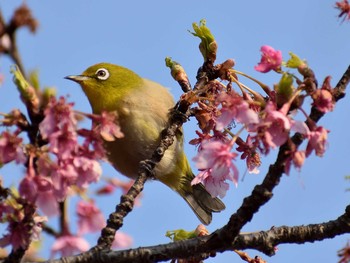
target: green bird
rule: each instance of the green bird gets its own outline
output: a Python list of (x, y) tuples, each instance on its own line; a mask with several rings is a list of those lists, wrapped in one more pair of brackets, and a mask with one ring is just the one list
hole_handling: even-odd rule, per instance
[[(150, 158), (160, 141), (160, 133), (166, 126), (170, 109), (174, 107), (174, 101), (168, 89), (157, 83), (139, 76), (132, 71), (124, 67), (107, 63), (99, 63), (88, 68), (80, 75), (73, 75), (65, 77), (80, 84), (90, 103), (93, 113), (99, 114), (103, 111), (116, 111), (118, 115), (118, 122), (125, 137), (110, 142), (105, 140), (104, 144), (108, 159), (117, 171), (130, 178), (136, 179), (140, 161)], [(179, 131), (174, 142), (166, 151), (161, 161), (157, 163), (154, 170), (156, 179), (168, 186), (182, 196), (192, 209), (202, 223), (208, 225), (212, 219), (212, 212), (221, 212), (226, 206), (217, 198), (213, 198), (206, 190), (202, 184), (190, 185), (194, 176), (183, 149), (183, 133)]]

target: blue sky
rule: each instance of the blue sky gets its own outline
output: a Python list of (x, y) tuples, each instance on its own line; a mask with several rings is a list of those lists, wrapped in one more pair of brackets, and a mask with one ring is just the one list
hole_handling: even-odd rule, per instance
[[(264, 1), (210, 1), (204, 0), (184, 1), (103, 1), (69, 0), (52, 1), (26, 0), (40, 24), (38, 32), (32, 36), (26, 28), (18, 32), (18, 43), (26, 70), (39, 69), (41, 82), (44, 86), (56, 86), (59, 95), (69, 95), (77, 110), (89, 112), (91, 107), (77, 84), (63, 80), (64, 76), (81, 73), (86, 67), (99, 62), (109, 62), (126, 66), (142, 76), (156, 81), (170, 88), (176, 101), (181, 93), (179, 86), (172, 79), (164, 62), (165, 56), (170, 56), (184, 66), (190, 79), (194, 84), (196, 72), (203, 60), (197, 48), (200, 41), (187, 32), (192, 23), (204, 18), (219, 44), (217, 63), (233, 57), (237, 69), (258, 78), (271, 86), (278, 81), (278, 75), (273, 73), (265, 75), (253, 70), (260, 58), (259, 48), (266, 43), (282, 51), (286, 61), (290, 50), (307, 60), (321, 83), (327, 75), (332, 75), (332, 85), (336, 83), (349, 64), (350, 52), (350, 23), (343, 23), (337, 18), (338, 12), (333, 8), (334, 1), (303, 0), (287, 1), (274, 0)], [(350, 186), (343, 176), (350, 174), (347, 164), (350, 154), (348, 135), (348, 114), (349, 97), (345, 97), (320, 123), (330, 130), (327, 152), (323, 158), (309, 157), (301, 171), (292, 170), (290, 176), (283, 176), (280, 185), (275, 189), (273, 199), (259, 211), (243, 230), (250, 231), (267, 230), (273, 226), (305, 224), (323, 222), (334, 219), (343, 213), (350, 194), (344, 190)], [(146, 184), (141, 205), (126, 218), (122, 230), (133, 236), (135, 246), (160, 244), (170, 241), (164, 236), (166, 231), (180, 228), (193, 229), (199, 222), (183, 200), (157, 181)], [(269, 262), (337, 262), (336, 252), (347, 242), (349, 235), (344, 235), (332, 240), (303, 245), (281, 245), (275, 257), (262, 256)], [(275, 154), (264, 159), (260, 175), (246, 175), (236, 188), (232, 185), (224, 200), (228, 209), (214, 216), (214, 220), (208, 229), (212, 231), (225, 224), (230, 214), (234, 212), (256, 184), (261, 182), (266, 171)], [(19, 105), (18, 95), (8, 73), (12, 62), (1, 56), (0, 69), (6, 76), (4, 85), (0, 87), (0, 112), (6, 112)], [(116, 196), (101, 199), (100, 206), (106, 216), (113, 210), (120, 197)], [(13, 11), (22, 1), (1, 1), (0, 7), (5, 17), (9, 18)], [(206, 262), (242, 262), (234, 253), (228, 252)], [(184, 126), (186, 142), (195, 137), (195, 120), (191, 120)], [(23, 172), (13, 167), (0, 169), (0, 175), (6, 177)], [(104, 164), (104, 175), (117, 175), (113, 168)], [(190, 160), (195, 154), (195, 148), (186, 144), (186, 151)], [(244, 163), (237, 162), (241, 176), (245, 173)], [(95, 236), (91, 236), (89, 240), (93, 246)], [(255, 251), (247, 251), (254, 257)]]

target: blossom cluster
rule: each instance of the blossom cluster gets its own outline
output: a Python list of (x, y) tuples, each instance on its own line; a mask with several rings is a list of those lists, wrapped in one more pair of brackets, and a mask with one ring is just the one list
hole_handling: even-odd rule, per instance
[[(43, 117), (37, 128), (37, 132), (28, 143), (21, 137), (28, 124), (23, 114), (16, 110), (5, 116), (1, 123), (5, 126), (14, 126), (15, 130), (7, 129), (0, 133), (0, 167), (13, 161), (22, 164), (26, 167), (24, 176), (19, 183), (18, 191), (19, 195), (14, 196), (6, 202), (0, 203), (0, 220), (8, 223), (7, 233), (0, 239), (1, 246), (11, 245), (15, 249), (21, 247), (25, 249), (31, 240), (37, 240), (41, 229), (42, 222), (46, 221), (46, 217), (42, 217), (35, 213), (33, 228), (22, 222), (26, 214), (25, 204), (38, 206), (43, 214), (50, 217), (60, 214), (58, 203), (63, 201), (69, 196), (83, 191), (92, 183), (96, 182), (100, 179), (102, 171), (99, 161), (105, 158), (105, 152), (103, 146), (103, 140), (110, 141), (124, 137), (117, 122), (117, 115), (113, 112), (104, 112), (100, 115), (86, 114), (74, 111), (72, 103), (68, 103), (64, 97), (56, 98), (52, 96), (47, 102), (43, 111)], [(83, 237), (84, 234), (100, 231), (105, 225), (105, 220), (101, 212), (95, 205), (93, 201), (87, 202), (80, 201), (77, 206), (78, 222), (78, 231), (76, 235), (71, 234), (67, 229), (56, 240), (52, 248), (52, 254), (59, 252), (63, 255), (70, 255), (74, 252), (87, 250), (90, 246)], [(121, 233), (116, 236), (115, 246), (130, 246), (131, 238), (125, 234)], [(78, 122), (83, 116), (92, 120), (93, 124), (91, 129), (78, 128)], [(113, 191), (119, 187), (123, 192), (130, 183), (121, 183), (113, 185)]]
[[(296, 120), (297, 116), (306, 116), (303, 106), (304, 98), (309, 96), (312, 100), (312, 106), (323, 113), (333, 110), (334, 106), (330, 77), (326, 78), (322, 86), (318, 89), (316, 80), (312, 71), (306, 63), (294, 54), (290, 53), (291, 57), (286, 63), (282, 61), (282, 52), (268, 46), (262, 46), (261, 51), (262, 57), (255, 69), (260, 72), (265, 73), (272, 71), (282, 75), (280, 82), (271, 89), (256, 80), (266, 93), (265, 97), (238, 81), (236, 74), (241, 73), (230, 68), (224, 76), (229, 81), (227, 85), (216, 80), (210, 82), (198, 91), (198, 106), (194, 111), (202, 132), (197, 131), (199, 137), (189, 142), (198, 146), (198, 153), (194, 160), (199, 171), (198, 175), (193, 179), (192, 184), (203, 183), (213, 197), (219, 196), (224, 197), (229, 187), (228, 181), (232, 181), (236, 186), (238, 181), (238, 170), (235, 163), (238, 156), (245, 161), (249, 173), (258, 173), (261, 162), (260, 155), (267, 155), (271, 150), (288, 143), (289, 149), (285, 163), (285, 173), (289, 174), (292, 164), (299, 170), (306, 159), (313, 151), (318, 156), (323, 156), (326, 147), (328, 130), (316, 124), (304, 117), (304, 120)], [(290, 140), (291, 132), (298, 132), (307, 142), (306, 150), (302, 150)], [(290, 69), (297, 69), (304, 79), (302, 81), (294, 74), (283, 70), (283, 65)], [(237, 84), (242, 93), (239, 93), (232, 88), (233, 83)], [(240, 128), (235, 135), (232, 130), (241, 124)], [(246, 140), (240, 138), (246, 133)]]

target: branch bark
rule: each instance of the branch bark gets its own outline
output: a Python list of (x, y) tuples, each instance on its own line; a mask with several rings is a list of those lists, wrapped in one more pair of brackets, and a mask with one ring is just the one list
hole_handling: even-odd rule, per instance
[[(328, 238), (333, 238), (338, 235), (350, 233), (350, 205), (346, 207), (345, 213), (336, 219), (323, 223), (295, 226), (291, 227), (285, 226), (275, 227), (269, 230), (244, 234), (240, 234), (236, 237), (234, 242), (224, 250), (219, 252), (230, 251), (236, 249), (242, 250), (245, 249), (254, 249), (262, 252), (270, 256), (273, 255), (277, 245), (290, 243), (299, 244), (310, 242), (321, 241)], [(211, 235), (203, 237), (154, 246), (144, 247), (120, 251), (100, 251), (97, 253), (91, 253), (89, 258), (81, 255), (68, 257), (62, 261), (61, 259), (48, 261), (50, 263), (56, 263), (63, 262), (67, 263), (86, 262), (106, 263), (107, 262), (156, 262), (165, 261), (174, 258), (178, 258), (180, 254), (184, 258), (192, 257), (195, 253), (202, 253), (202, 247), (214, 237), (215, 233)]]

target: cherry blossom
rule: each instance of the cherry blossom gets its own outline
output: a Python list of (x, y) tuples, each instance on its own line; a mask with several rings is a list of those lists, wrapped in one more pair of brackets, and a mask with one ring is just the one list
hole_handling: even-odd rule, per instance
[(113, 141), (117, 138), (122, 138), (125, 136), (124, 135), (121, 131), (120, 127), (116, 122), (118, 117), (116, 112), (108, 112), (104, 111), (99, 115), (93, 115), (95, 114), (87, 115), (94, 121), (95, 127), (93, 128), (97, 130), (97, 131), (105, 141)]
[(87, 202), (83, 201), (79, 201), (81, 202), (78, 202), (76, 211), (78, 216), (78, 235), (82, 235), (86, 233), (91, 233), (99, 231), (106, 225), (106, 222), (103, 215), (100, 210), (95, 204), (93, 201)]
[(325, 147), (327, 142), (328, 130), (321, 126), (320, 126), (315, 129), (316, 130), (310, 131), (308, 144), (306, 150), (306, 157), (307, 157), (314, 151), (317, 156), (322, 157), (325, 151)]
[(231, 123), (231, 122), (235, 120), (247, 126), (249, 125), (258, 123), (259, 120), (256, 112), (249, 108), (249, 104), (240, 96), (232, 91), (228, 93), (222, 93), (218, 96), (217, 101), (222, 104), (221, 113), (217, 120), (216, 125), (216, 130), (221, 130)]
[(20, 248), (27, 249), (29, 245), (32, 240), (38, 240), (42, 229), (42, 223), (48, 220), (46, 217), (34, 216), (33, 221), (33, 225), (32, 229), (29, 224), (25, 224), (14, 220), (10, 220), (9, 224), (7, 229), (8, 233), (4, 234), (2, 238), (0, 238), (0, 247), (4, 247), (10, 244), (15, 251)]
[(311, 95), (314, 101), (313, 101), (312, 105), (314, 106), (320, 111), (324, 113), (331, 111), (334, 109), (334, 103), (335, 103), (333, 99), (332, 90), (330, 83), (330, 77), (327, 77), (324, 82), (321, 89), (318, 89), (314, 91)]
[(60, 253), (62, 255), (61, 256), (65, 257), (73, 255), (76, 253), (84, 252), (88, 250), (90, 246), (89, 244), (84, 238), (77, 236), (67, 234), (59, 237), (56, 239), (51, 248), (51, 257), (54, 257), (56, 253)]
[(117, 232), (116, 232), (114, 240), (112, 244), (112, 248), (119, 249), (123, 249), (131, 247), (131, 246), (133, 242), (133, 238), (125, 233), (119, 231)]
[(226, 182), (227, 179), (237, 184), (238, 178), (238, 171), (236, 167), (232, 161), (238, 154), (231, 152), (232, 147), (230, 144), (226, 144), (221, 141), (214, 140), (216, 141), (211, 141), (203, 142), (201, 151), (196, 155), (193, 159), (196, 163), (197, 168), (201, 171), (199, 175), (192, 180), (192, 185), (194, 184), (203, 183), (208, 191), (213, 197), (218, 196), (223, 197), (230, 186)]
[(349, 0), (341, 0), (343, 1), (336, 2), (336, 8), (340, 10), (342, 12), (337, 16), (341, 17), (344, 16), (343, 20), (345, 21), (346, 19), (349, 20), (350, 20), (350, 5), (348, 1)]
[(262, 55), (261, 60), (258, 65), (254, 67), (255, 69), (256, 70), (260, 72), (265, 73), (269, 72), (271, 70), (280, 71), (282, 62), (282, 52), (278, 50), (276, 50), (270, 46), (266, 45), (263, 45), (260, 50)]
[(19, 137), (14, 133), (12, 133), (8, 131), (3, 131), (0, 135), (0, 167), (3, 163), (4, 164), (15, 160), (18, 163), (24, 163), (26, 160), (22, 147), (22, 143), (23, 139)]

